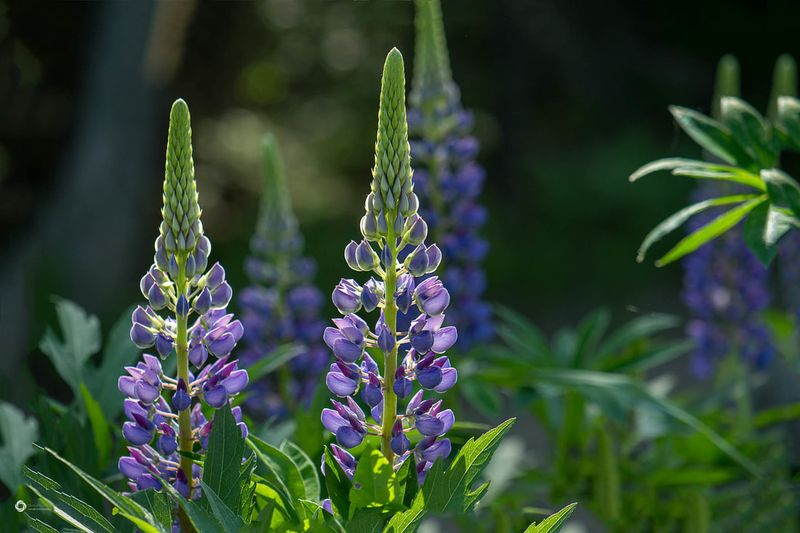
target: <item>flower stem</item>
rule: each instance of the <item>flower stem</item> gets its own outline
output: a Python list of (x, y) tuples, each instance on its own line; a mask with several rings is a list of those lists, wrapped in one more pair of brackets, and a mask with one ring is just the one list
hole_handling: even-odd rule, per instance
[[(177, 329), (176, 338), (177, 372), (178, 379), (183, 379), (185, 383), (189, 383), (189, 372), (187, 326), (187, 316), (176, 313)], [(179, 451), (191, 453), (193, 447), (191, 421), (191, 411), (188, 407), (179, 413)], [(187, 283), (185, 271), (186, 257), (178, 257), (179, 275), (176, 281), (179, 297), (186, 294), (186, 287)], [(183, 471), (187, 478), (190, 496), (193, 489), (193, 479), (192, 470), (193, 462), (188, 456), (181, 456), (180, 463)]]
[[(382, 436), (381, 451), (389, 462), (393, 465), (394, 453), (391, 448), (391, 433), (396, 417), (397, 399), (393, 388), (397, 363), (398, 346), (396, 341), (391, 352), (385, 355), (384, 368), (384, 379), (383, 388), (384, 404), (382, 416)], [(395, 300), (395, 294), (397, 281), (396, 276), (397, 244), (393, 224), (389, 222), (387, 241), (390, 256), (389, 263), (386, 267), (386, 272), (384, 281), (385, 293), (384, 322), (396, 340), (397, 329), (396, 325), (398, 309)]]

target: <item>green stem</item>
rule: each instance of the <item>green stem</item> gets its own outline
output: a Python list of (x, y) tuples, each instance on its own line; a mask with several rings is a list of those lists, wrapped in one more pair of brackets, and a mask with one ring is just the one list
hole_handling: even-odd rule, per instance
[[(384, 404), (382, 416), (382, 438), (381, 451), (389, 462), (393, 465), (394, 453), (391, 448), (391, 432), (396, 419), (397, 398), (394, 392), (393, 388), (397, 364), (398, 346), (396, 341), (393, 350), (385, 355), (384, 368), (384, 381), (383, 386)], [(395, 300), (395, 294), (397, 281), (396, 274), (397, 244), (393, 224), (394, 217), (387, 215), (388, 229), (387, 241), (389, 249), (389, 264), (385, 265), (386, 273), (384, 281), (385, 295), (384, 320), (393, 337), (397, 340), (396, 323), (398, 309)]]
[[(187, 332), (187, 316), (176, 313), (177, 328), (176, 339), (177, 369), (177, 376), (189, 385), (188, 337)], [(191, 411), (188, 407), (179, 413), (179, 451), (192, 453), (193, 447), (191, 420)], [(186, 257), (178, 257), (179, 274), (176, 283), (178, 297), (187, 293), (187, 283), (185, 269)], [(187, 476), (189, 493), (193, 491), (193, 477), (192, 472), (193, 460), (182, 454), (180, 461), (181, 468)], [(181, 516), (181, 531), (193, 531), (191, 524), (186, 517)]]

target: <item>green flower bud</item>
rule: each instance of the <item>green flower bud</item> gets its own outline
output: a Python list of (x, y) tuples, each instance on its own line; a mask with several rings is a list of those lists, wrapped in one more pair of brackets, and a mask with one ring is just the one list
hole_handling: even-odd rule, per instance
[(415, 57), (413, 86), (410, 97), (411, 103), (416, 107), (423, 108), (447, 103), (437, 100), (446, 99), (455, 90), (450, 67), (445, 35), (440, 0), (416, 0), (416, 16), (415, 20), (416, 32)]
[[(388, 54), (385, 62), (381, 88), (377, 138), (375, 148), (375, 163), (373, 169), (372, 195), (368, 198), (365, 206), (368, 214), (372, 213), (376, 218), (377, 233), (381, 236), (386, 236), (390, 224), (393, 228), (398, 215), (408, 217), (416, 211), (417, 202), (411, 198), (413, 194), (412, 174), (406, 117), (404, 65), (402, 55), (395, 47)], [(362, 224), (362, 229), (372, 233), (371, 219), (369, 224)], [(372, 237), (365, 232), (365, 237)]]
[(776, 61), (773, 74), (773, 81), (767, 114), (768, 118), (774, 122), (778, 120), (778, 98), (788, 96), (797, 97), (797, 67), (794, 58), (788, 54), (782, 54)]
[(163, 203), (159, 245), (163, 245), (167, 255), (185, 256), (193, 252), (203, 233), (202, 225), (200, 220), (201, 210), (198, 203), (192, 154), (190, 116), (187, 104), (181, 98), (174, 102), (171, 111), (166, 156), (165, 178), (163, 192)]
[(728, 96), (740, 97), (740, 69), (738, 61), (733, 55), (727, 54), (720, 59), (717, 69), (711, 115), (716, 119), (721, 118), (721, 98)]

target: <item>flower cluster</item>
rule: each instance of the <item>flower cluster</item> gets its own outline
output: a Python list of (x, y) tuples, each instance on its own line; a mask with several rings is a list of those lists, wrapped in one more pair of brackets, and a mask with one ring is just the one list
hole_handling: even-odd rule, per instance
[[(693, 316), (687, 327), (687, 334), (697, 343), (691, 363), (694, 373), (700, 377), (709, 377), (713, 372), (717, 361), (734, 352), (751, 364), (760, 368), (769, 362), (776, 352), (769, 330), (760, 315), (770, 304), (769, 271), (754, 255), (744, 242), (741, 226), (737, 226), (715, 240), (706, 244), (684, 260), (684, 282), (683, 299)], [(720, 194), (720, 184), (713, 183), (700, 186), (694, 193), (693, 201), (700, 201)], [(712, 220), (718, 213), (710, 210), (695, 217), (689, 225), (689, 232), (694, 231)]]
[(326, 366), (328, 355), (320, 340), (324, 326), (318, 314), (324, 301), (321, 292), (309, 282), (316, 268), (312, 259), (301, 256), (303, 242), (291, 206), (276, 142), (271, 136), (265, 139), (265, 180), (258, 224), (251, 242), (251, 255), (246, 262), (246, 271), (252, 284), (241, 292), (239, 299), (245, 331), (241, 361), (246, 368), (272, 355), (277, 347), (290, 343), (297, 345), (301, 352), (288, 363), (288, 371), (268, 376), (252, 384), (246, 403), (248, 412), (262, 418), (284, 418), (293, 408), (306, 407), (313, 397), (321, 375)]
[[(119, 390), (127, 396), (123, 406), (127, 419), (122, 429), (130, 455), (119, 459), (119, 470), (128, 478), (131, 491), (162, 488), (160, 478), (168, 481), (185, 497), (199, 498), (200, 492), (197, 479), (201, 473), (200, 467), (178, 451), (201, 453), (205, 450), (212, 425), (202, 414), (201, 400), (213, 408), (220, 408), (248, 385), (248, 375), (230, 355), (244, 331), (241, 323), (225, 310), (232, 297), (231, 287), (226, 281), (224, 268), (218, 263), (207, 269), (211, 243), (203, 233), (194, 177), (189, 111), (184, 101), (178, 100), (173, 104), (170, 120), (161, 232), (155, 243), (155, 262), (141, 280), (140, 288), (149, 305), (138, 306), (132, 315), (131, 340), (141, 349), (154, 349), (158, 356), (146, 354), (136, 366), (127, 368), (118, 382)], [(171, 377), (164, 372), (160, 361), (174, 353), (177, 359), (177, 376)], [(233, 413), (244, 435), (247, 431), (240, 408), (235, 407)]]
[(486, 283), (481, 263), (488, 250), (488, 242), (478, 234), (487, 217), (487, 211), (477, 202), (486, 176), (484, 170), (475, 160), (479, 148), (477, 140), (471, 134), (473, 115), (462, 108), (459, 90), (451, 77), (439, 0), (419, 0), (417, 4), (415, 74), (408, 119), (412, 155), (415, 162), (415, 189), (419, 194), (420, 212), (428, 223), (432, 234), (442, 247), (445, 269), (443, 278), (450, 290), (457, 310), (448, 314), (448, 322), (457, 326), (459, 333), (458, 346), (465, 349), (489, 339), (493, 333), (490, 307), (482, 298)]
[[(367, 435), (380, 436), (382, 452), (396, 469), (413, 455), (420, 481), (436, 459), (450, 454), (450, 441), (444, 436), (454, 423), (453, 411), (443, 408), (441, 400), (425, 398), (425, 391), (444, 392), (455, 384), (458, 374), (444, 354), (457, 340), (456, 327), (443, 325), (450, 295), (434, 272), (440, 264), (442, 254), (436, 245), (426, 246), (427, 224), (417, 213), (417, 201), (413, 185), (405, 112), (405, 87), (402, 55), (394, 48), (387, 57), (383, 74), (372, 190), (366, 201), (366, 213), (361, 222), (362, 242), (349, 242), (344, 251), (345, 261), (352, 270), (375, 274), (362, 285), (351, 279), (342, 279), (332, 293), (333, 303), (343, 316), (333, 320), (334, 327), (325, 329), (324, 340), (336, 358), (326, 377), (327, 387), (343, 401), (332, 400), (332, 408), (324, 409), (321, 417), (323, 425), (333, 433), (342, 449), (360, 445)], [(354, 470), (355, 458), (337, 446), (332, 454), (346, 473)], [(397, 331), (398, 312), (416, 316), (405, 331)], [(362, 310), (367, 313), (378, 311), (374, 326), (356, 314)], [(415, 428), (423, 438), (413, 446), (408, 435)], [(383, 373), (373, 357), (379, 354), (384, 362)], [(368, 414), (354, 398), (359, 393)], [(398, 409), (398, 400), (406, 401), (405, 409)], [(422, 388), (414, 394), (415, 382)]]

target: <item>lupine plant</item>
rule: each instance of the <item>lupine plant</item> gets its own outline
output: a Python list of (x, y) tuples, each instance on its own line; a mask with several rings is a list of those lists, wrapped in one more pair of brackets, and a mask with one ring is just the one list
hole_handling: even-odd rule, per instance
[[(249, 415), (267, 419), (284, 419), (298, 410), (309, 407), (327, 363), (328, 354), (321, 340), (324, 326), (318, 315), (324, 300), (321, 293), (310, 281), (315, 271), (315, 261), (302, 255), (303, 239), (291, 206), (277, 142), (271, 134), (264, 139), (264, 186), (257, 227), (250, 244), (251, 254), (244, 267), (252, 284), (241, 292), (239, 299), (244, 327), (243, 350), (240, 360), (254, 377), (267, 369), (279, 368), (251, 384), (245, 404)], [(294, 345), (291, 350), (281, 349), (290, 343)]]
[[(162, 479), (172, 484), (185, 498), (200, 498), (201, 468), (190, 455), (205, 450), (212, 425), (203, 414), (202, 402), (214, 409), (224, 406), (248, 384), (248, 375), (230, 355), (243, 334), (243, 325), (225, 310), (232, 297), (232, 289), (225, 279), (225, 271), (219, 263), (207, 268), (211, 247), (210, 240), (204, 235), (194, 175), (189, 111), (185, 102), (179, 99), (171, 108), (161, 226), (155, 245), (154, 263), (140, 281), (140, 288), (148, 303), (147, 307), (138, 306), (132, 316), (131, 339), (140, 349), (154, 348), (157, 355), (144, 354), (142, 361), (134, 367), (126, 367), (126, 374), (119, 379), (119, 389), (126, 395), (123, 434), (130, 443), (130, 456), (120, 458), (119, 470), (130, 479), (130, 490), (161, 489)], [(163, 371), (160, 361), (175, 353), (178, 373), (173, 377)], [(239, 407), (234, 407), (234, 414), (245, 438), (248, 433)]]
[[(457, 383), (457, 372), (444, 354), (457, 340), (456, 327), (442, 325), (451, 297), (434, 272), (442, 259), (436, 244), (426, 245), (427, 224), (417, 212), (418, 202), (414, 189), (406, 120), (404, 67), (401, 53), (395, 48), (386, 57), (382, 78), (373, 179), (360, 226), (363, 240), (350, 242), (343, 251), (346, 263), (355, 272), (369, 272), (375, 275), (361, 284), (352, 279), (342, 279), (332, 293), (332, 301), (343, 317), (332, 320), (335, 326), (327, 328), (323, 338), (336, 357), (325, 380), (332, 393), (345, 401), (332, 400), (332, 408), (323, 409), (321, 421), (338, 442), (325, 451), (322, 463), (329, 495), (323, 506), (333, 515), (353, 521), (371, 511), (377, 524), (386, 523), (386, 531), (415, 530), (425, 513), (466, 512), (472, 509), (488, 487), (487, 483), (473, 490), (471, 486), (511, 425), (511, 420), (476, 439), (467, 441), (449, 466), (443, 461), (451, 453), (452, 443), (445, 436), (456, 420), (451, 409), (443, 409), (442, 400), (426, 396), (426, 392), (443, 393)], [(398, 330), (397, 314), (410, 312), (419, 313), (404, 331)], [(377, 313), (374, 327), (356, 312)], [(346, 450), (358, 447), (362, 450), (360, 459)], [(369, 442), (363, 447), (365, 440), (377, 441), (378, 449), (372, 449)], [(567, 516), (573, 507), (567, 507), (559, 515)], [(360, 393), (366, 412), (355, 398)], [(388, 511), (399, 506), (401, 512)]]
[(458, 328), (458, 347), (464, 350), (490, 339), (492, 334), (491, 309), (482, 297), (486, 283), (481, 263), (488, 250), (488, 242), (478, 234), (487, 217), (486, 210), (477, 202), (485, 179), (485, 171), (475, 160), (479, 147), (476, 138), (471, 135), (473, 115), (462, 107), (459, 88), (452, 79), (439, 0), (416, 0), (416, 42), (413, 86), (408, 113), (409, 132), (411, 136), (411, 155), (415, 162), (415, 183), (420, 205), (420, 214), (428, 224), (431, 236), (441, 245), (443, 270), (442, 280), (449, 289), (454, 305), (445, 322)]
[[(724, 96), (719, 99), (719, 120), (687, 108), (672, 105), (670, 111), (677, 123), (714, 161), (683, 158), (665, 158), (648, 163), (630, 175), (630, 182), (659, 171), (669, 170), (672, 174), (706, 180), (716, 180), (742, 187), (741, 193), (718, 196), (700, 201), (682, 209), (661, 222), (645, 238), (639, 250), (638, 260), (642, 261), (652, 245), (699, 213), (719, 207), (725, 210), (686, 236), (656, 262), (656, 266), (663, 266), (683, 257), (742, 223), (745, 242), (762, 263), (769, 264), (776, 254), (778, 241), (791, 230), (800, 226), (800, 186), (795, 179), (779, 168), (781, 152), (800, 148), (800, 101), (794, 95), (796, 89), (775, 88), (773, 95), (772, 113), (766, 118), (749, 104), (736, 96)], [(780, 61), (777, 69), (793, 71), (793, 62)], [(785, 78), (795, 84), (793, 73)]]

